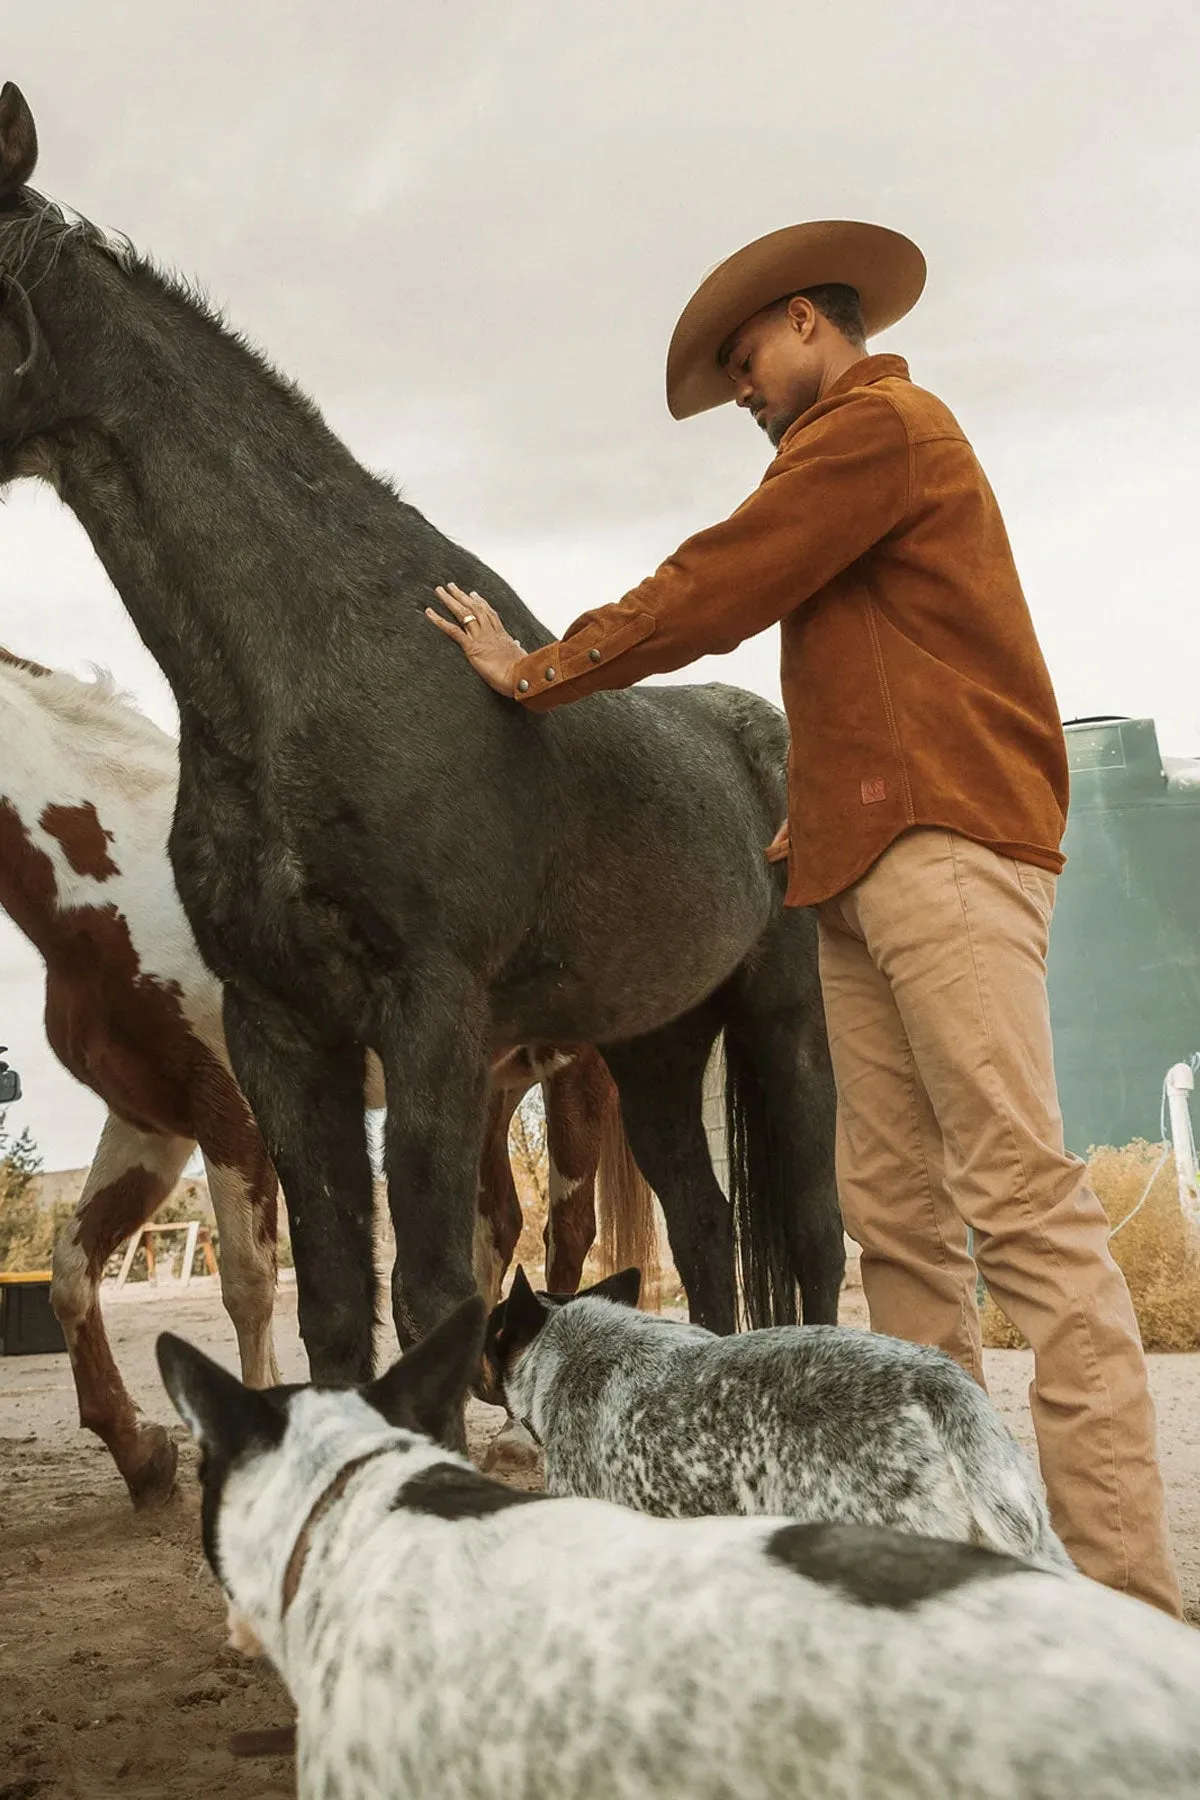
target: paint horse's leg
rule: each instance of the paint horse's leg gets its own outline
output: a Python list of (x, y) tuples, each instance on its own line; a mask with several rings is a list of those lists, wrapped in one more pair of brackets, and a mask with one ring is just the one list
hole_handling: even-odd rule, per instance
[(489, 1308), (498, 1303), (501, 1287), (519, 1239), (523, 1223), (521, 1206), (513, 1176), (509, 1147), (509, 1131), (514, 1114), (527, 1088), (517, 1084), (497, 1087), (491, 1092), (484, 1146), (480, 1165), (477, 1215), (475, 1223), (473, 1261), (477, 1285)]
[(624, 1128), (638, 1165), (662, 1206), (673, 1258), (687, 1294), (691, 1320), (721, 1334), (736, 1330), (736, 1279), (731, 1207), (714, 1173), (703, 1116), (703, 1080), (720, 1021), (710, 1003), (655, 1033), (624, 1045), (603, 1047), (603, 1054), (618, 1087)]
[(210, 1195), (219, 1235), (221, 1297), (237, 1336), (242, 1377), (247, 1386), (260, 1388), (278, 1384), (281, 1378), (273, 1344), (272, 1319), (276, 1281), (276, 1256), (278, 1183), (264, 1148), (259, 1166), (244, 1169), (217, 1162), (205, 1151)]
[(271, 1386), (280, 1380), (272, 1339), (272, 1318), (276, 1280), (276, 1251), (279, 1182), (251, 1110), (224, 1060), (209, 1063), (192, 1087), (193, 1122), (207, 1169), (211, 1201), (219, 1233), (221, 1296), (237, 1337), (243, 1381), (253, 1387)]
[(364, 1058), (359, 1045), (316, 1043), (304, 1023), (286, 1009), (256, 996), (252, 1001), (231, 984), (225, 988), (224, 1017), (230, 1059), (278, 1173), (286, 1203), (297, 1278), (299, 1323), (313, 1381), (325, 1385), (360, 1385), (371, 1379), (373, 1365), (374, 1262), (372, 1181), (364, 1112)]
[(161, 1505), (173, 1491), (176, 1447), (162, 1425), (142, 1423), (120, 1375), (104, 1327), (98, 1292), (106, 1261), (132, 1231), (149, 1219), (174, 1188), (194, 1145), (190, 1139), (145, 1132), (109, 1114), (74, 1217), (57, 1238), (53, 1260), (52, 1305), (63, 1327), (76, 1387), (81, 1425), (99, 1435), (111, 1452), (136, 1507)]
[(549, 1170), (549, 1197), (545, 1234), (547, 1290), (553, 1293), (573, 1293), (578, 1291), (586, 1258), (596, 1238), (596, 1177), (599, 1160), (603, 1109), (611, 1094), (611, 1080), (601, 1059), (592, 1051), (580, 1051), (570, 1061), (546, 1074), (542, 1081), (546, 1117)]

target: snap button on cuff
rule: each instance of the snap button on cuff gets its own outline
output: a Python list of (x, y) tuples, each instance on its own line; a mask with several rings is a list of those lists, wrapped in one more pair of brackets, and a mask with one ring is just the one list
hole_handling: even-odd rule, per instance
[(601, 660), (601, 652), (598, 648), (594, 648), (589, 651), (589, 660), (593, 663), (599, 663)]
[(529, 691), (529, 685), (528, 679), (521, 679), (517, 685), (517, 691), (523, 694)]
[(545, 679), (552, 680), (556, 678), (556, 671), (554, 667), (548, 667), (545, 671)]

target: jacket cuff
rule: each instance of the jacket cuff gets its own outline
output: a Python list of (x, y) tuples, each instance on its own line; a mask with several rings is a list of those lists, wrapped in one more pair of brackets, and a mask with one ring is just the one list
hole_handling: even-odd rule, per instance
[[(527, 705), (556, 700), (558, 692), (587, 677), (596, 675), (616, 658), (650, 636), (656, 628), (655, 616), (647, 612), (638, 612), (614, 627), (597, 619), (586, 620), (566, 638), (529, 654), (515, 665), (513, 673), (513, 698)], [(601, 681), (595, 686), (604, 687), (611, 684)]]

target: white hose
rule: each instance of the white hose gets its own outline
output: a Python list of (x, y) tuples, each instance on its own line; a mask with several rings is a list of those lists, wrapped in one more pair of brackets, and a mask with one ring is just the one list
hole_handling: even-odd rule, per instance
[[(1162, 1155), (1154, 1168), (1138, 1201), (1130, 1211), (1109, 1233), (1110, 1240), (1130, 1222), (1142, 1208), (1147, 1200), (1156, 1180), (1173, 1150), (1180, 1147), (1173, 1145), (1168, 1122), (1168, 1077), (1164, 1077), (1162, 1088), (1160, 1112), (1160, 1131), (1164, 1147)], [(1195, 1145), (1189, 1118), (1187, 1128), (1189, 1142), (1186, 1147), (1191, 1152), (1192, 1166), (1195, 1166)], [(1189, 1065), (1194, 1074), (1200, 1070), (1200, 1052), (1190, 1058)]]

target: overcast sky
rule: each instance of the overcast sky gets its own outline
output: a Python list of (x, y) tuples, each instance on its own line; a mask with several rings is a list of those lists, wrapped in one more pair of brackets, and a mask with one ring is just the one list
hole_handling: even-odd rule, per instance
[[(930, 264), (919, 309), (875, 347), (898, 350), (959, 415), (998, 491), (1065, 716), (1101, 711), (1155, 716), (1165, 751), (1200, 755), (1200, 625), (1197, 621), (1200, 376), (1191, 330), (1200, 286), (1200, 20), (1193, 0), (890, 0), (773, 0), (736, 6), (679, 0), (480, 4), (191, 0), (42, 1), (7, 13), (0, 36), (0, 77), (17, 80), (34, 110), (42, 143), (37, 185), (199, 281), (310, 394), (363, 460), (396, 476), (409, 499), (504, 572), (554, 628), (636, 583), (690, 531), (728, 513), (759, 479), (768, 449), (752, 423), (729, 408), (678, 425), (663, 404), (664, 353), (678, 311), (709, 267), (748, 239), (802, 218), (857, 217), (887, 223), (917, 238)], [(107, 665), (161, 723), (174, 726), (170, 696), (73, 519), (48, 491), (14, 489), (0, 514), (0, 642), (54, 666)], [(41, 1035), (41, 963), (5, 920), (0, 923), (0, 1028), (28, 1090), (9, 1123), (30, 1123), (52, 1168), (89, 1160), (102, 1109), (57, 1069)], [(778, 699), (774, 633), (697, 672), (735, 680)]]

